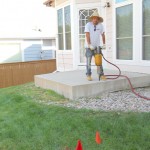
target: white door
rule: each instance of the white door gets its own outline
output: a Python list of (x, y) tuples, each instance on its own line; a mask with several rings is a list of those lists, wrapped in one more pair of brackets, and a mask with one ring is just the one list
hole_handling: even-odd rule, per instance
[(89, 21), (89, 17), (92, 16), (93, 13), (99, 9), (95, 8), (92, 8), (90, 9), (80, 9), (79, 12), (79, 32), (78, 30), (79, 34), (79, 47), (80, 53), (79, 58), (80, 56), (79, 60), (79, 64), (85, 64), (85, 50), (84, 46), (85, 40), (85, 34), (84, 32), (85, 26)]

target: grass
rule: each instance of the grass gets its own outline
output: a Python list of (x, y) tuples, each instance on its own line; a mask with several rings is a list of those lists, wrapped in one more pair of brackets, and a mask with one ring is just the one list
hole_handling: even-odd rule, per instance
[[(50, 99), (53, 101), (69, 101), (62, 96), (58, 95), (54, 92), (40, 89), (41, 88), (37, 88), (32, 84), (28, 84), (19, 86), (2, 89), (0, 89), (0, 150), (66, 150), (66, 147), (68, 147), (72, 150), (74, 150), (76, 146), (78, 138), (82, 140), (84, 150), (150, 150), (150, 145), (149, 141), (150, 137), (150, 113), (136, 113), (106, 112), (86, 110), (78, 110), (62, 107), (50, 105), (49, 106), (36, 102), (41, 100), (46, 101)], [(96, 145), (95, 140), (95, 134), (98, 129), (104, 142), (100, 145)]]

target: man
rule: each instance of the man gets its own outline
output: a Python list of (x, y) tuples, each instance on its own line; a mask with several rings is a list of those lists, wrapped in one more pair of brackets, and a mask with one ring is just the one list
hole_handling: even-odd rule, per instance
[[(87, 65), (86, 63), (86, 65), (87, 73), (86, 71), (87, 79), (88, 81), (92, 81), (91, 72), (91, 64), (92, 56), (94, 56), (94, 51), (96, 47), (100, 46), (100, 36), (102, 36), (103, 48), (104, 50), (105, 48), (105, 33), (103, 25), (102, 24), (103, 20), (102, 16), (101, 18), (96, 10), (90, 18), (90, 22), (86, 24), (85, 29), (86, 38), (85, 39), (86, 56)], [(100, 77), (101, 75), (101, 79), (104, 80), (106, 79), (104, 75), (103, 68), (102, 66), (98, 66), (97, 68), (97, 72)]]

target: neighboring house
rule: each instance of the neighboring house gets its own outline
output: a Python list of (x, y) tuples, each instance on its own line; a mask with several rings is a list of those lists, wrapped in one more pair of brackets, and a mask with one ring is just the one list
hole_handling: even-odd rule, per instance
[[(44, 4), (51, 7), (55, 7), (57, 11), (57, 16), (58, 24), (57, 22), (58, 30), (58, 34), (56, 42), (57, 44), (57, 49), (56, 53), (57, 61), (57, 69), (60, 71), (78, 69), (85, 64), (85, 59), (84, 52), (85, 54), (84, 46), (84, 42), (85, 38), (84, 29), (85, 25), (88, 21), (88, 17), (92, 15), (95, 10), (98, 10), (101, 15), (104, 19), (104, 24), (106, 31), (106, 43), (107, 49), (104, 54), (108, 60), (118, 65), (122, 70), (126, 71), (146, 73), (150, 73), (150, 0), (44, 0)], [(109, 68), (112, 69), (111, 65), (104, 63), (105, 68)], [(110, 7), (106, 7), (106, 2), (110, 2)]]
[(39, 37), (27, 37), (17, 38), (13, 37), (15, 38), (0, 38), (0, 63), (4, 63), (21, 62), (27, 61), (44, 60), (51, 59), (55, 58), (55, 52), (56, 46), (55, 42), (55, 38), (51, 37), (53, 38), (47, 37), (49, 38)]
[[(55, 43), (56, 31), (56, 10), (53, 8), (50, 9), (44, 6), (42, 0), (32, 0), (28, 1), (24, 0), (14, 0), (10, 1), (4, 0), (0, 0), (0, 55), (0, 63), (18, 62), (23, 61), (31, 61), (45, 59), (50, 59), (55, 58), (56, 42)], [(52, 15), (49, 19), (49, 12)]]

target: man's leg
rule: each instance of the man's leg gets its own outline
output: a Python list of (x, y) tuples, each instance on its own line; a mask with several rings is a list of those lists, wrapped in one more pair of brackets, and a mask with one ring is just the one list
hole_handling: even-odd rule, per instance
[(89, 49), (87, 47), (86, 52), (86, 72), (87, 78), (90, 82), (92, 80), (91, 75), (92, 74), (91, 71), (91, 62), (93, 54), (93, 52)]

